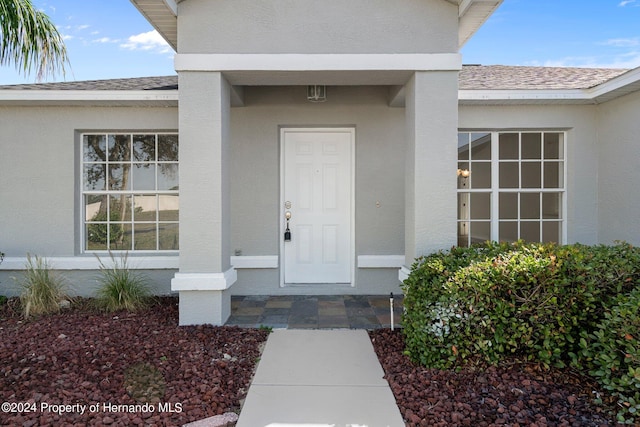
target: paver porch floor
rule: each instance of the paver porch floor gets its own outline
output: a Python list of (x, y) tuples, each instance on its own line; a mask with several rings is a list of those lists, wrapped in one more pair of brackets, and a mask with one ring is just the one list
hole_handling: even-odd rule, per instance
[[(338, 295), (306, 296), (295, 295), (279, 296), (233, 296), (231, 302), (231, 316), (225, 324), (231, 326), (250, 327), (254, 328), (262, 326), (277, 329), (368, 329), (389, 328), (391, 323), (390, 300), (388, 295)], [(403, 299), (402, 295), (395, 295), (394, 300), (394, 327), (400, 327)]]

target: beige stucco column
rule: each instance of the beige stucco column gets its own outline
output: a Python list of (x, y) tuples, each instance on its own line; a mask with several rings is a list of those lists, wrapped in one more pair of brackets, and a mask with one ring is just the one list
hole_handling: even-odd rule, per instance
[(172, 291), (179, 291), (179, 321), (180, 325), (199, 324), (221, 325), (228, 319), (230, 312), (230, 295), (228, 289), (236, 280), (236, 273), (230, 264), (230, 248), (229, 170), (230, 160), (229, 122), (230, 116), (230, 86), (220, 72), (199, 72), (181, 71), (179, 75), (180, 96), (179, 101), (179, 121), (180, 143), (179, 153), (180, 169), (180, 247), (179, 270), (172, 281)]
[(405, 277), (415, 258), (442, 249), (448, 248), (455, 244), (457, 212), (456, 191), (458, 106), (458, 71), (421, 71), (415, 73), (405, 87), (406, 92), (405, 111), (406, 116), (405, 171), (405, 265), (400, 272), (401, 281)]

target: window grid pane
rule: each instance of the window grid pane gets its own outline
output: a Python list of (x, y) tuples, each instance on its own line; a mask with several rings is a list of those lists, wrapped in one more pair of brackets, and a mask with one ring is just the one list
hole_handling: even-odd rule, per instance
[[(488, 146), (493, 145), (493, 156), (488, 156), (489, 160), (474, 160), (474, 137), (477, 133), (460, 132), (458, 136), (459, 160), (458, 169), (458, 244), (467, 246), (481, 240), (479, 236), (489, 233), (490, 240), (513, 241), (520, 239), (531, 241), (562, 243), (564, 222), (563, 204), (565, 188), (564, 175), (564, 145), (565, 135), (561, 132), (529, 132), (499, 132), (490, 134), (491, 142), (482, 142)], [(487, 200), (495, 199), (495, 203), (489, 202), (489, 218), (487, 218)], [(461, 177), (461, 171), (469, 170), (468, 177)], [(490, 172), (496, 168), (495, 175)]]
[(483, 242), (491, 239), (491, 192), (462, 192), (458, 193), (458, 236), (459, 246), (463, 241), (465, 246), (475, 243)]
[(179, 186), (178, 179), (178, 134), (84, 134), (82, 138), (82, 174), (84, 233), (84, 250), (91, 251), (121, 250), (126, 251), (178, 251)]

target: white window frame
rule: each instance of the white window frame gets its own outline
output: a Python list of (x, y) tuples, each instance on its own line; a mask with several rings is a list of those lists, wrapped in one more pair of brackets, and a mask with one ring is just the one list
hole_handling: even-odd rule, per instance
[[(84, 168), (85, 164), (99, 163), (103, 162), (86, 162), (84, 155), (84, 136), (106, 136), (107, 142), (110, 135), (125, 135), (130, 136), (133, 143), (133, 135), (154, 135), (156, 143), (156, 157), (154, 161), (145, 163), (153, 164), (157, 169), (159, 164), (177, 164), (179, 170), (179, 161), (158, 161), (157, 152), (158, 136), (165, 135), (179, 135), (178, 132), (158, 131), (139, 131), (119, 132), (88, 131), (80, 133), (79, 154), (79, 191), (80, 200), (79, 204), (80, 216), (80, 247), (82, 253), (93, 253), (97, 254), (127, 252), (135, 254), (177, 254), (180, 249), (159, 249), (159, 224), (175, 224), (179, 229), (179, 220), (159, 220), (158, 208), (156, 204), (156, 216), (154, 221), (134, 221), (134, 214), (130, 221), (118, 221), (118, 223), (130, 223), (133, 231), (135, 223), (155, 224), (156, 232), (156, 249), (135, 249), (135, 235), (132, 235), (132, 249), (91, 249), (87, 247), (87, 224), (91, 223), (86, 217), (85, 197), (91, 195), (110, 196), (123, 194), (131, 197), (145, 195), (175, 195), (179, 197), (179, 190), (157, 190), (157, 172), (156, 176), (156, 190), (136, 190), (132, 188), (127, 190), (110, 190), (106, 188), (102, 190), (86, 190)], [(132, 158), (126, 163), (132, 167), (137, 163)], [(105, 224), (109, 230), (111, 222), (109, 217)], [(106, 164), (110, 163), (107, 158)]]
[[(459, 129), (458, 133), (478, 134), (487, 133), (491, 135), (491, 160), (472, 160), (471, 151), (469, 160), (458, 160), (458, 163), (467, 161), (473, 170), (473, 163), (491, 162), (491, 188), (457, 189), (456, 196), (458, 202), (460, 193), (490, 193), (490, 220), (469, 220), (457, 218), (457, 229), (462, 222), (490, 222), (490, 239), (498, 242), (500, 222), (499, 214), (500, 210), (499, 197), (500, 193), (513, 193), (517, 194), (530, 193), (542, 193), (561, 194), (561, 207), (562, 211), (559, 219), (547, 219), (543, 218), (542, 206), (540, 206), (540, 218), (535, 220), (521, 219), (520, 214), (520, 201), (518, 201), (518, 219), (508, 220), (517, 224), (518, 238), (521, 238), (520, 231), (521, 222), (539, 222), (541, 242), (543, 237), (543, 222), (561, 223), (560, 244), (566, 244), (567, 240), (567, 146), (568, 136), (566, 131), (544, 129), (503, 130), (492, 131), (469, 129)], [(499, 171), (501, 162), (518, 163), (519, 178), (521, 178), (521, 164), (529, 162), (540, 162), (541, 172), (541, 183), (540, 188), (522, 188), (522, 178), (517, 187), (509, 188), (500, 188)], [(517, 134), (519, 142), (519, 152), (518, 159), (506, 160), (499, 159), (499, 134)], [(539, 160), (522, 158), (522, 135), (527, 133), (540, 133), (542, 139), (541, 156)], [(553, 162), (562, 163), (563, 167), (562, 174), (562, 185), (557, 188), (544, 188), (544, 166), (545, 162)], [(544, 133), (561, 134), (562, 140), (561, 146), (562, 156), (558, 159), (544, 159)], [(469, 229), (469, 240), (471, 240), (471, 234)]]

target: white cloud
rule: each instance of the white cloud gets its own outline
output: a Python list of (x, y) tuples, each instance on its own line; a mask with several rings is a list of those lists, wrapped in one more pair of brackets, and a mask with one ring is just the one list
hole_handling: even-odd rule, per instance
[(130, 36), (125, 43), (120, 44), (120, 47), (131, 50), (139, 50), (157, 53), (168, 53), (172, 51), (172, 49), (168, 44), (156, 30), (153, 30), (148, 32)]
[(600, 43), (601, 45), (617, 47), (633, 47), (640, 46), (640, 38), (636, 37), (637, 38), (628, 38), (610, 39), (602, 43)]
[(108, 37), (104, 37), (100, 38), (92, 40), (95, 43), (116, 43), (120, 42), (120, 40), (114, 39), (112, 39)]
[(70, 25), (60, 26), (56, 26), (59, 31), (64, 31), (77, 33), (82, 31), (90, 27), (90, 25), (84, 24), (82, 25), (75, 25), (77, 26)]
[(70, 40), (74, 38), (74, 36), (66, 34), (62, 34), (62, 39), (66, 41), (66, 40)]
[(619, 7), (624, 7), (630, 4), (632, 4), (636, 3), (636, 0), (624, 0), (619, 3)]

